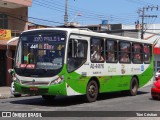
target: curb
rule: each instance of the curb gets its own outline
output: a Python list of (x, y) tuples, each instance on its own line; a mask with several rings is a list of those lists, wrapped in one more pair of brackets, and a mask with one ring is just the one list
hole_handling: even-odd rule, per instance
[(0, 94), (0, 99), (4, 99), (12, 97), (10, 96), (12, 95), (5, 94)]
[[(15, 95), (9, 94), (1, 94), (0, 92), (0, 99), (15, 98), (20, 98), (18, 97), (13, 96)], [(24, 94), (20, 97), (29, 97), (34, 95)]]

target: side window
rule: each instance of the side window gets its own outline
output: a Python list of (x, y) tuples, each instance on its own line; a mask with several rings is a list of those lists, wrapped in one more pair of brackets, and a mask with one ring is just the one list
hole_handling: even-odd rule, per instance
[(16, 57), (15, 62), (15, 67), (19, 68), (19, 66), (22, 62), (22, 56), (21, 58), (22, 53), (21, 48), (22, 50), (21, 46), (22, 48), (22, 41), (20, 39), (20, 43), (19, 43), (17, 51), (16, 50), (17, 53), (15, 59)]
[(119, 55), (119, 59), (120, 63), (130, 63), (131, 61), (131, 44), (128, 42), (120, 42), (119, 45), (119, 50), (120, 54)]
[(91, 62), (97, 63), (100, 62), (104, 62), (104, 40), (100, 38), (92, 38), (91, 41), (91, 56), (90, 54), (91, 58)]
[(133, 55), (132, 53), (133, 57), (132, 55), (132, 61), (133, 63), (137, 63), (138, 64), (143, 63), (143, 58), (142, 49), (142, 45), (139, 43), (133, 43), (132, 45), (132, 49)]
[(67, 68), (68, 72), (71, 72), (75, 70), (81, 66), (87, 59), (87, 48), (88, 44), (87, 41), (83, 40), (70, 39), (69, 42), (67, 56)]
[(143, 51), (144, 55), (143, 53), (144, 63), (148, 64), (149, 62), (150, 64), (152, 52), (151, 45), (144, 44), (143, 49)]
[(106, 40), (106, 62), (117, 62), (117, 41), (111, 40)]

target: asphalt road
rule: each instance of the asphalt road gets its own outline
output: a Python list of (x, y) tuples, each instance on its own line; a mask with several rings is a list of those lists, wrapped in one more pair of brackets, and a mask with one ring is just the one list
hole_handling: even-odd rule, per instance
[[(95, 120), (96, 118), (96, 111), (105, 111), (103, 112), (105, 113), (102, 112), (102, 116), (106, 113), (108, 113), (111, 111), (120, 111), (122, 112), (118, 112), (119, 115), (116, 114), (114, 117), (115, 112), (112, 117), (108, 117), (107, 120), (112, 119), (117, 115), (118, 117), (115, 117), (120, 120), (135, 120), (133, 119), (140, 120), (148, 120), (153, 119), (158, 120), (157, 116), (152, 118), (150, 117), (136, 117), (136, 115), (132, 117), (128, 111), (136, 111), (138, 112), (134, 112), (134, 114), (140, 113), (138, 111), (142, 111), (142, 114), (144, 114), (143, 110), (144, 111), (149, 111), (147, 112), (156, 111), (160, 111), (160, 101), (158, 100), (153, 100), (150, 94), (150, 90), (151, 86), (150, 86), (143, 88), (139, 89), (138, 94), (137, 96), (128, 96), (123, 93), (113, 93), (101, 94), (96, 102), (91, 103), (87, 103), (83, 100), (85, 96), (81, 96), (61, 97), (56, 97), (54, 101), (52, 102), (47, 102), (42, 99), (41, 96), (36, 96), (22, 97), (16, 98), (0, 99), (0, 111), (32, 111), (36, 112), (45, 111), (64, 111), (64, 112), (62, 112), (62, 116), (63, 117), (58, 119), (63, 119), (63, 118), (68, 119), (72, 119), (74, 118), (65, 117), (65, 112), (67, 111), (75, 111), (77, 115), (78, 111), (89, 111), (89, 114), (93, 114)], [(60, 112), (56, 113), (54, 112), (46, 113), (52, 116), (54, 114), (60, 115)], [(86, 113), (82, 113), (78, 115), (81, 116), (86, 116)], [(107, 118), (102, 117), (101, 117), (101, 113), (99, 117), (101, 119), (105, 119)], [(83, 117), (77, 117), (73, 119), (80, 119)], [(90, 117), (84, 117), (87, 119), (93, 119)], [(120, 117), (121, 115), (126, 115), (126, 117)], [(74, 113), (75, 112), (71, 113), (74, 114)]]

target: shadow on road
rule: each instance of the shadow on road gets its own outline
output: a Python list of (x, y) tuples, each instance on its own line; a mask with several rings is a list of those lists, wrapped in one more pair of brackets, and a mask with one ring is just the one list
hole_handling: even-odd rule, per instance
[[(70, 106), (79, 104), (83, 104), (86, 103), (85, 98), (85, 96), (68, 96), (62, 97), (64, 96), (58, 96), (52, 101), (46, 101), (41, 98), (41, 96), (37, 96), (33, 97), (22, 97), (17, 100), (11, 101), (12, 104), (18, 104), (33, 105), (43, 106), (47, 106), (54, 107), (52, 106), (58, 107), (56, 106), (61, 107)], [(98, 101), (110, 99), (113, 99), (123, 97), (130, 97), (124, 92), (116, 92), (112, 93), (104, 93), (100, 94), (97, 100)], [(137, 95), (148, 94), (148, 92), (145, 92), (139, 91)]]
[(47, 101), (43, 100), (41, 96), (38, 96), (34, 97), (26, 97), (26, 99), (24, 98), (20, 100), (11, 101), (12, 104), (20, 104), (31, 105), (46, 106), (51, 107), (56, 106), (61, 107), (70, 106), (78, 104), (82, 104), (86, 101), (84, 101), (84, 96), (69, 96), (71, 97), (67, 96), (63, 97), (64, 96), (57, 96), (54, 100), (50, 101)]
[[(103, 93), (99, 95), (98, 100), (112, 99), (116, 98), (125, 97), (129, 97), (130, 96), (127, 91), (120, 91), (122, 92), (117, 92), (107, 93)], [(148, 94), (149, 92), (138, 91), (137, 95)]]
[(156, 101), (158, 101), (159, 103), (160, 99), (159, 98), (155, 99), (154, 100), (151, 96), (151, 98), (149, 98), (149, 100)]

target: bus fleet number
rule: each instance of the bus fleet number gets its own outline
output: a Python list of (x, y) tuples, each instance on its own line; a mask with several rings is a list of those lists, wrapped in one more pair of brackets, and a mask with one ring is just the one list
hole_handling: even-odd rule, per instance
[(90, 68), (93, 69), (104, 69), (104, 64), (91, 64)]

